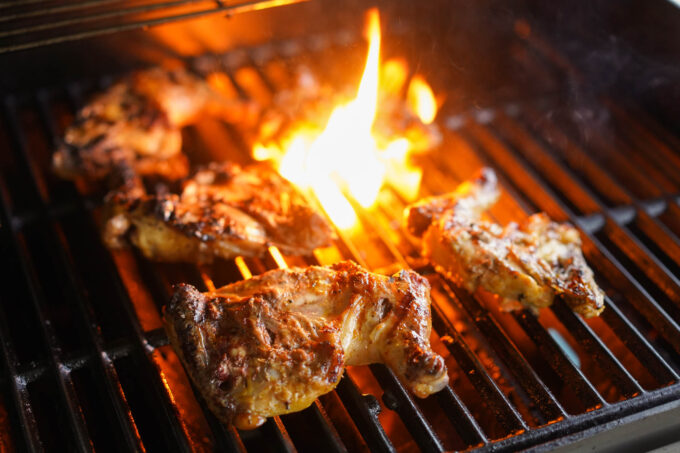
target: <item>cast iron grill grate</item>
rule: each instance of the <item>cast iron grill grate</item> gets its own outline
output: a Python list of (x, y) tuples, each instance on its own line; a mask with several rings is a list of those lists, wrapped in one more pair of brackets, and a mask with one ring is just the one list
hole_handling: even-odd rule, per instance
[[(3, 99), (0, 168), (2, 272), (6, 279), (0, 316), (2, 375), (3, 441), (20, 449), (79, 450), (105, 449), (187, 451), (215, 448), (228, 451), (392, 451), (418, 447), (425, 451), (478, 449), (510, 451), (541, 444), (653, 408), (680, 398), (680, 276), (680, 206), (680, 159), (675, 151), (679, 139), (657, 130), (652, 119), (636, 109), (608, 99), (600, 100), (611, 115), (611, 135), (592, 135), (584, 142), (580, 125), (563, 109), (554, 84), (546, 85), (549, 96), (467, 114), (441, 112), (445, 144), (420, 160), (425, 172), (423, 196), (449, 191), (484, 164), (497, 169), (504, 191), (491, 216), (503, 223), (543, 210), (556, 220), (570, 220), (582, 230), (585, 253), (608, 297), (602, 318), (586, 322), (559, 303), (537, 317), (527, 312), (501, 313), (493, 301), (468, 295), (434, 273), (418, 256), (417, 248), (398, 226), (405, 201), (389, 186), (382, 194), (378, 208), (370, 213), (355, 205), (363, 228), (360, 234), (340, 233), (337, 245), (307, 258), (282, 257), (274, 250), (263, 260), (240, 259), (202, 267), (150, 263), (132, 251), (111, 254), (101, 243), (97, 226), (98, 196), (82, 196), (73, 184), (58, 180), (49, 171), (49, 154), (88, 92), (106, 85), (106, 80), (96, 86), (81, 83)], [(337, 389), (300, 413), (273, 418), (257, 430), (243, 433), (220, 425), (191, 387), (160, 325), (161, 310), (173, 283), (185, 280), (205, 290), (279, 266), (325, 263), (341, 258), (352, 259), (376, 271), (389, 272), (405, 267), (415, 268), (430, 278), (433, 288), (433, 323), (436, 347), (446, 356), (452, 379), (447, 389), (423, 401), (414, 400), (385, 366), (349, 368)], [(331, 39), (310, 48), (268, 45), (268, 52), (244, 51), (241, 58), (203, 57), (193, 62), (200, 69), (208, 58), (228, 77), (236, 94), (267, 102), (275, 92), (285, 88), (302, 64), (331, 79), (344, 72), (333, 69), (362, 59), (356, 47), (334, 46)], [(195, 159), (250, 159), (239, 127), (209, 122), (186, 130), (186, 150)], [(538, 49), (531, 63), (550, 73), (550, 56)]]

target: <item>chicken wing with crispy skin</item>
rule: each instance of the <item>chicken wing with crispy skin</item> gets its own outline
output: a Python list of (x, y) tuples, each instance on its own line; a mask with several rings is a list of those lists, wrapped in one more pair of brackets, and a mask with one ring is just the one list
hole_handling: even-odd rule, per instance
[(196, 121), (202, 115), (219, 116), (228, 120), (246, 117), (253, 109), (251, 104), (227, 99), (210, 87), (206, 82), (184, 70), (169, 71), (157, 68), (137, 72), (123, 79), (92, 99), (78, 114), (73, 124), (66, 130), (62, 143), (53, 156), (53, 166), (57, 174), (64, 178), (73, 179), (80, 177), (93, 181), (105, 179), (121, 164), (132, 167), (136, 173), (142, 176), (151, 175), (173, 180), (185, 177), (188, 171), (188, 163), (185, 155), (181, 153), (181, 127)]
[(171, 343), (193, 381), (215, 414), (224, 422), (242, 429), (256, 428), (268, 417), (301, 410), (309, 406), (317, 397), (330, 391), (338, 384), (345, 366), (384, 363), (419, 397), (425, 397), (442, 389), (448, 382), (447, 370), (442, 358), (431, 350), (429, 342), (431, 327), (429, 287), (428, 281), (412, 271), (402, 271), (390, 277), (374, 274), (350, 262), (342, 262), (329, 267), (312, 267), (274, 270), (253, 278), (226, 286), (213, 292), (201, 293), (190, 285), (179, 285), (166, 309), (164, 320)]
[(453, 193), (423, 200), (407, 208), (406, 217), (407, 227), (411, 233), (423, 239), (423, 254), (443, 273), (471, 292), (480, 287), (501, 297), (505, 309), (528, 307), (534, 310), (551, 305), (555, 296), (561, 296), (572, 309), (586, 317), (598, 316), (604, 308), (604, 294), (595, 282), (593, 274), (582, 254), (579, 233), (573, 226), (554, 222), (544, 213), (532, 215), (520, 224), (512, 223), (503, 228), (498, 224), (481, 219), (482, 213), (496, 202), (499, 196), (495, 172), (485, 167), (477, 179), (464, 183)]
[(316, 248), (330, 244), (333, 234), (325, 218), (311, 207), (293, 185), (264, 163), (242, 168), (235, 164), (225, 162), (198, 169), (191, 177), (184, 181), (181, 194), (140, 195), (140, 186), (128, 187), (107, 199), (107, 219), (104, 231), (104, 241), (113, 248), (124, 245), (126, 236), (148, 258), (161, 261), (210, 262), (214, 257), (231, 258), (238, 256), (259, 256), (264, 254), (269, 246), (275, 245), (284, 253), (295, 255), (309, 254)]

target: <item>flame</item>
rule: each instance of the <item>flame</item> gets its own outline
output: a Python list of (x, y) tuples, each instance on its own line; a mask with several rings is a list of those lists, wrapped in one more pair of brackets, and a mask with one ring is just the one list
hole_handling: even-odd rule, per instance
[(389, 94), (396, 96), (400, 96), (403, 88), (406, 83), (408, 76), (408, 66), (405, 60), (401, 58), (393, 58), (382, 64), (380, 78), (380, 88), (382, 93)]
[[(294, 130), (276, 143), (255, 143), (252, 152), (256, 160), (274, 159), (277, 163), (280, 174), (301, 188), (313, 192), (333, 222), (341, 229), (350, 229), (358, 223), (356, 213), (349, 199), (368, 209), (374, 204), (385, 181), (389, 182), (405, 197), (410, 200), (417, 196), (422, 171), (409, 163), (409, 153), (412, 145), (406, 137), (377, 137), (373, 129), (379, 106), (379, 89), (381, 95), (389, 93), (399, 97), (408, 75), (406, 63), (402, 60), (391, 60), (381, 68), (380, 63), (381, 34), (379, 12), (374, 8), (368, 11), (366, 33), (369, 44), (365, 67), (355, 98), (344, 104), (338, 105), (332, 112), (323, 130), (310, 124), (297, 124)], [(415, 82), (419, 106), (410, 108), (419, 115), (422, 109), (425, 117), (432, 121), (436, 112), (436, 101), (433, 112), (424, 110), (433, 106), (428, 104), (427, 93), (434, 99), (432, 92), (421, 77)]]
[(432, 90), (423, 77), (419, 75), (415, 75), (412, 79), (409, 85), (407, 97), (409, 106), (424, 124), (429, 124), (433, 122), (437, 113), (437, 102)]

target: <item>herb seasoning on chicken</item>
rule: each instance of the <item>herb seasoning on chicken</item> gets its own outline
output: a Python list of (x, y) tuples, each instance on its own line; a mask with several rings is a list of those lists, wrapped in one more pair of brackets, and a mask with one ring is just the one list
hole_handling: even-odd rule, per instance
[(534, 310), (551, 305), (555, 296), (561, 296), (574, 311), (586, 317), (598, 316), (604, 308), (604, 294), (595, 282), (593, 273), (583, 257), (579, 233), (573, 226), (554, 222), (544, 213), (532, 215), (520, 224), (511, 223), (504, 228), (495, 223), (481, 219), (482, 213), (496, 202), (499, 196), (496, 176), (492, 169), (484, 168), (477, 179), (464, 183), (453, 193), (423, 200), (406, 209), (406, 220), (409, 232), (423, 239), (423, 254), (430, 259), (437, 269), (471, 292), (480, 287), (501, 297), (505, 309), (528, 307)]
[(183, 70), (167, 71), (159, 68), (137, 72), (113, 85), (104, 92), (94, 97), (78, 114), (74, 122), (66, 131), (62, 143), (53, 156), (53, 165), (56, 173), (66, 179), (84, 178), (91, 181), (101, 180), (108, 177), (122, 164), (141, 176), (158, 176), (171, 181), (185, 177), (189, 168), (187, 158), (181, 151), (182, 140), (181, 127), (193, 123), (202, 115), (216, 116), (228, 120), (243, 120), (254, 113), (253, 105), (243, 101), (227, 99), (213, 89), (203, 80)]
[(242, 429), (256, 428), (268, 417), (301, 410), (309, 406), (317, 397), (330, 391), (338, 384), (346, 365), (386, 364), (416, 396), (425, 397), (442, 389), (448, 382), (447, 370), (442, 358), (430, 349), (429, 339), (431, 330), (429, 283), (415, 272), (404, 270), (390, 277), (374, 274), (350, 262), (343, 262), (329, 267), (311, 267), (274, 270), (253, 278), (226, 286), (213, 292), (201, 293), (190, 285), (178, 285), (165, 313), (165, 323), (171, 343), (179, 355), (187, 371), (211, 408), (222, 421)]
[(110, 196), (107, 202), (107, 219), (104, 231), (105, 242), (112, 248), (123, 246), (127, 237), (148, 258), (160, 261), (206, 263), (217, 257), (227, 259), (239, 256), (262, 256), (270, 246), (275, 244), (284, 254), (303, 255), (311, 253), (315, 248), (328, 245), (332, 238), (332, 229), (323, 216), (312, 208), (294, 186), (265, 164), (257, 164), (242, 168), (234, 163), (212, 163), (198, 170), (183, 183), (181, 194), (169, 193), (146, 195), (141, 187), (128, 187)]

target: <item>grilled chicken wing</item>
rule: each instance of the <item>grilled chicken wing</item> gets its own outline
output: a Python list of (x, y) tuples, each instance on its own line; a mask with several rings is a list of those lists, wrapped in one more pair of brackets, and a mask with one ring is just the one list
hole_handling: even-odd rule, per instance
[(428, 281), (411, 271), (402, 271), (390, 277), (373, 274), (350, 262), (343, 262), (332, 266), (274, 270), (253, 278), (226, 286), (210, 293), (201, 293), (191, 285), (178, 285), (163, 317), (170, 340), (189, 374), (211, 408), (222, 421), (242, 429), (254, 428), (264, 423), (266, 417), (302, 410), (311, 404), (317, 397), (330, 391), (338, 384), (345, 366), (384, 363), (419, 397), (425, 397), (442, 389), (449, 382), (444, 360), (430, 349), (429, 340), (431, 328), (429, 286)]
[(315, 248), (327, 245), (332, 238), (332, 230), (324, 218), (307, 204), (303, 197), (290, 183), (264, 164), (254, 165), (243, 168), (231, 163), (214, 163), (207, 167), (199, 169), (184, 182), (181, 194), (139, 195), (143, 190), (138, 186), (128, 187), (110, 197), (107, 203), (108, 211), (104, 234), (105, 242), (113, 248), (121, 246), (127, 233), (132, 242), (149, 258), (162, 261), (210, 262), (214, 257), (231, 258), (239, 255), (256, 256), (264, 254), (270, 245), (275, 245), (285, 253), (296, 255), (310, 254)]
[(604, 308), (604, 296), (582, 254), (579, 232), (572, 225), (553, 222), (543, 213), (533, 215), (520, 224), (512, 223), (503, 228), (497, 224), (481, 219), (481, 214), (497, 201), (499, 194), (496, 177), (492, 169), (483, 169), (478, 179), (462, 184), (454, 193), (424, 200), (408, 208), (406, 212), (407, 225), (410, 232), (423, 239), (423, 252), (437, 268), (471, 292), (481, 287), (500, 296), (506, 309), (527, 307), (535, 310), (551, 305), (555, 296), (561, 296), (572, 309), (586, 317), (598, 316)]
[(181, 152), (181, 127), (193, 122), (201, 115), (215, 115), (229, 120), (246, 116), (253, 106), (242, 102), (228, 100), (212, 89), (207, 83), (183, 70), (167, 71), (160, 68), (135, 73), (115, 84), (103, 93), (97, 96), (79, 112), (74, 122), (66, 131), (62, 143), (53, 156), (53, 166), (57, 174), (68, 179), (83, 177), (89, 180), (100, 180), (110, 176), (111, 172), (122, 164), (132, 167), (138, 175), (157, 175), (166, 179), (175, 180), (186, 176), (188, 169), (187, 159)]

